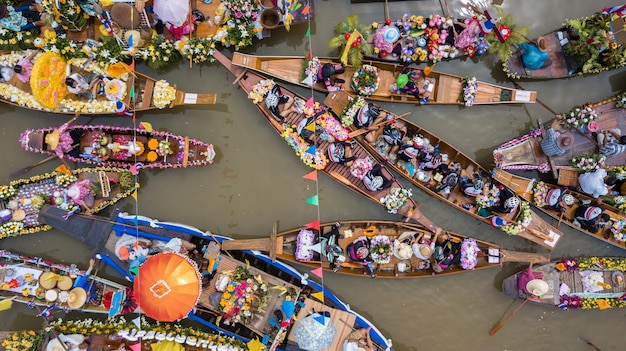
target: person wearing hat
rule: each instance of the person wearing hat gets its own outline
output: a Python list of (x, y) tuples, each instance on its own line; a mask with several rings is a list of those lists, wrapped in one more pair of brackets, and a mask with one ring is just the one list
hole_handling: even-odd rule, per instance
[(321, 243), (321, 251), (322, 255), (325, 255), (329, 262), (333, 272), (337, 272), (341, 264), (341, 262), (345, 261), (345, 257), (342, 256), (343, 250), (338, 243), (339, 238), (340, 239), (344, 237), (339, 233), (340, 223), (338, 222), (333, 225), (333, 226), (329, 232), (322, 234)]
[(78, 157), (80, 153), (80, 146), (79, 144), (84, 131), (81, 129), (74, 129), (69, 132), (67, 130), (70, 124), (80, 117), (78, 112), (74, 117), (59, 127), (52, 130), (44, 135), (44, 139), (47, 151), (54, 151), (59, 158), (63, 159), (66, 152), (75, 157)]
[(46, 351), (78, 351), (82, 349), (78, 346), (85, 342), (85, 336), (81, 334), (72, 334), (68, 335), (60, 334), (55, 338), (51, 339), (46, 346)]
[(588, 231), (592, 233), (597, 233), (599, 229), (607, 225), (610, 220), (610, 216), (604, 212), (603, 208), (588, 205), (580, 204), (575, 212), (575, 216), (572, 220), (572, 223), (577, 226), (579, 226)]
[(549, 57), (549, 53), (546, 51), (542, 51), (537, 45), (526, 43), (522, 43), (520, 47), (522, 55), (522, 62), (524, 66), (530, 70), (537, 70), (543, 68), (549, 67), (552, 63), (552, 61)]
[(91, 208), (94, 202), (94, 193), (91, 187), (91, 180), (85, 179), (76, 182), (70, 185), (67, 189), (66, 194), (70, 200), (76, 204), (81, 206), (85, 208), (88, 212), (92, 211)]
[(563, 155), (569, 151), (573, 138), (572, 132), (566, 132), (564, 133), (558, 132), (551, 128), (546, 129), (546, 137), (541, 140), (540, 146), (545, 155), (549, 157), (554, 157)]
[(371, 170), (366, 173), (363, 179), (363, 183), (367, 189), (374, 192), (383, 190), (389, 188), (393, 183), (392, 177), (387, 177), (383, 172), (382, 166), (377, 163)]
[(374, 268), (373, 261), (370, 254), (370, 243), (368, 238), (364, 236), (361, 236), (347, 246), (346, 249), (347, 256), (353, 261), (362, 264), (367, 272), (371, 278), (375, 278)]
[(352, 155), (352, 150), (355, 146), (354, 142), (351, 143), (347, 142), (335, 142), (330, 144), (327, 150), (329, 160), (332, 162), (338, 163), (347, 167), (350, 167), (359, 155), (358, 151)]
[(473, 198), (483, 193), (483, 190), (485, 183), (479, 172), (474, 172), (473, 180), (466, 176), (461, 176), (459, 181), (460, 187), (462, 190), (464, 195)]
[(26, 5), (15, 7), (8, 5), (4, 2), (0, 4), (0, 27), (6, 29), (16, 32), (25, 31), (45, 25), (45, 21), (41, 20), (41, 15), (33, 5)]
[(616, 182), (616, 177), (607, 175), (606, 169), (600, 168), (593, 172), (587, 172), (580, 175), (578, 179), (580, 189), (585, 193), (597, 198), (601, 196), (609, 194)]
[(325, 63), (318, 71), (316, 76), (317, 80), (323, 82), (327, 90), (330, 92), (341, 90), (345, 90), (344, 89), (343, 85), (338, 87), (333, 85), (337, 83), (341, 84), (346, 82), (345, 80), (337, 78), (332, 84), (331, 81), (331, 77), (336, 74), (341, 74), (345, 72), (343, 65), (341, 64)]
[(93, 270), (95, 266), (95, 260), (90, 258), (89, 267), (85, 273), (81, 275), (77, 275), (77, 276), (73, 283), (72, 288), (80, 288), (84, 290), (88, 296), (86, 302), (98, 296), (95, 293), (94, 285), (89, 279), (90, 275)]
[(518, 207), (520, 203), (519, 198), (510, 190), (502, 186), (498, 186), (500, 191), (498, 197), (498, 202), (494, 205), (487, 208), (487, 210), (494, 212), (501, 213), (511, 213), (515, 211)]
[(536, 273), (532, 271), (533, 263), (531, 262), (527, 270), (526, 270), (518, 275), (518, 280), (517, 278), (518, 285), (518, 289), (523, 291), (523, 292), (528, 295), (532, 295), (530, 294), (532, 293), (527, 290), (527, 286), (530, 281), (543, 278), (543, 273), (539, 272)]
[(565, 212), (569, 206), (572, 206), (575, 202), (575, 198), (571, 194), (567, 194), (565, 189), (558, 188), (549, 190), (545, 197), (546, 207), (547, 207), (553, 210), (561, 212)]
[[(360, 108), (357, 113), (354, 119), (354, 125), (359, 129), (366, 129), (372, 131), (377, 129), (371, 126), (377, 125), (388, 117), (387, 113), (381, 109), (378, 105), (372, 103), (368, 103)], [(374, 142), (374, 133), (366, 133), (365, 139), (370, 143)]]
[(366, 328), (362, 328), (355, 330), (348, 336), (344, 342), (343, 347), (343, 351), (374, 351), (374, 347), (371, 340), (369, 333), (371, 327)]
[(396, 155), (404, 139), (407, 134), (407, 129), (406, 125), (402, 124), (400, 125), (394, 122), (395, 123), (385, 125), (382, 134), (383, 138), (388, 145), (390, 145), (390, 149), (388, 153), (388, 158), (392, 158), (391, 154), (392, 155)]
[(600, 133), (592, 133), (592, 136), (595, 136), (597, 141), (600, 148), (599, 151), (607, 157), (613, 156), (623, 152), (626, 150), (626, 135), (622, 135), (620, 128), (613, 128), (604, 130)]

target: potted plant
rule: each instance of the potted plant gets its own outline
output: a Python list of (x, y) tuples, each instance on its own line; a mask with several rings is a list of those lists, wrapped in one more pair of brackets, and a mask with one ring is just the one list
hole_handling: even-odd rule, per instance
[(361, 66), (364, 55), (371, 53), (371, 48), (367, 41), (369, 34), (369, 28), (359, 23), (357, 15), (351, 15), (347, 17), (346, 22), (341, 23), (336, 27), (335, 31), (337, 35), (330, 40), (328, 45), (332, 48), (337, 48), (342, 55), (342, 62), (346, 64), (343, 59), (345, 55), (348, 63), (353, 66), (357, 67)]

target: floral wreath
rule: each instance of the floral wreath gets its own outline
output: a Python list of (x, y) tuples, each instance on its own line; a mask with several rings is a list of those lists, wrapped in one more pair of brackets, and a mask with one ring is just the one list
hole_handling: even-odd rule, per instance
[(370, 246), (370, 250), (373, 261), (379, 264), (385, 264), (390, 262), (393, 252), (391, 242), (388, 236), (384, 235), (376, 235), (371, 239)]
[(473, 106), (476, 96), (478, 88), (478, 83), (476, 77), (465, 77), (463, 80), (463, 90), (462, 101), (467, 108)]
[(391, 213), (396, 214), (401, 207), (409, 200), (412, 195), (412, 190), (403, 188), (393, 187), (386, 196), (380, 199), (381, 203), (384, 204), (388, 212)]
[(373, 66), (369, 65), (363, 65), (362, 67), (356, 70), (352, 77), (351, 83), (353, 90), (362, 96), (370, 96), (377, 90), (379, 85), (380, 79), (377, 68)]
[(341, 113), (340, 118), (343, 126), (348, 127), (352, 125), (356, 116), (361, 108), (367, 104), (366, 100), (360, 96), (356, 96), (348, 101), (346, 106)]

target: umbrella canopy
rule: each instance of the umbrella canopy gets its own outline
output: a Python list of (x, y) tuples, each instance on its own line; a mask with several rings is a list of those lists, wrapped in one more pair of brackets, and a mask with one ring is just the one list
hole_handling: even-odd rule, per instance
[(302, 349), (310, 351), (319, 351), (328, 347), (331, 346), (336, 335), (337, 331), (331, 319), (318, 313), (314, 313), (299, 320), (294, 328), (293, 335), (299, 347)]
[(185, 0), (154, 0), (153, 9), (154, 13), (165, 23), (169, 22), (175, 27), (179, 27), (183, 25), (187, 19), (187, 17), (190, 12), (189, 1)]
[(184, 318), (195, 306), (200, 296), (201, 288), (201, 277), (196, 264), (187, 257), (177, 253), (169, 252), (150, 256), (139, 268), (138, 276), (134, 279), (134, 289), (138, 304), (147, 316), (159, 321), (175, 321)]

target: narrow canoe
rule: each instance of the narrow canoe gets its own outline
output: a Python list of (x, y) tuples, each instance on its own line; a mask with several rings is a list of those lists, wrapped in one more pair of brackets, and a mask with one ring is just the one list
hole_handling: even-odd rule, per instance
[[(311, 87), (302, 81), (306, 78), (304, 71), (308, 64), (304, 57), (290, 56), (256, 56), (235, 52), (232, 61), (234, 65), (247, 68), (290, 83), (306, 87)], [(419, 88), (424, 88), (425, 94), (429, 100), (426, 104), (469, 105), (463, 100), (464, 89), (467, 85), (462, 77), (446, 73), (432, 71), (428, 76), (424, 76), (423, 72), (416, 68), (410, 68), (420, 77), (416, 84)], [(396, 82), (397, 77), (403, 71), (404, 65), (383, 62), (365, 61), (364, 64), (377, 68), (379, 79), (378, 88), (366, 99), (378, 101), (398, 103), (419, 104), (421, 100), (410, 94), (392, 92), (389, 87)], [(515, 89), (483, 82), (476, 81), (474, 104), (534, 103), (536, 99), (536, 92)], [(356, 94), (351, 86), (351, 80), (356, 70), (354, 66), (344, 66), (344, 73), (334, 75), (332, 79), (340, 78), (344, 80), (345, 89), (352, 94)], [(339, 60), (330, 58), (318, 58), (321, 65), (328, 63), (339, 64)], [(318, 91), (327, 92), (326, 87), (322, 81), (314, 83), (313, 88)]]
[[(99, 253), (101, 258), (128, 279), (132, 279), (129, 273), (128, 265), (120, 262), (116, 255), (116, 241), (125, 234), (144, 240), (154, 240), (167, 241), (173, 237), (191, 241), (202, 254), (190, 253), (190, 258), (197, 262), (202, 272), (206, 272), (210, 261), (218, 262), (213, 278), (203, 285), (200, 299), (195, 312), (189, 314), (188, 318), (192, 319), (211, 329), (246, 342), (255, 338), (261, 339), (269, 330), (275, 346), (280, 350), (293, 349), (296, 341), (294, 331), (298, 325), (291, 324), (278, 329), (269, 326), (269, 320), (280, 307), (286, 296), (281, 293), (282, 289), (274, 286), (284, 287), (293, 299), (303, 301), (307, 308), (296, 308), (297, 321), (303, 320), (312, 307), (318, 311), (329, 311), (337, 332), (329, 349), (338, 350), (347, 336), (354, 329), (371, 327), (370, 335), (375, 346), (375, 351), (391, 351), (391, 342), (369, 321), (356, 312), (320, 284), (310, 280), (291, 266), (281, 262), (272, 260), (269, 256), (253, 250), (239, 250), (219, 253), (214, 243), (222, 244), (232, 239), (186, 225), (170, 222), (162, 222), (148, 217), (119, 213), (112, 228), (108, 225), (113, 221), (97, 216), (74, 216), (67, 220), (62, 220), (63, 212), (53, 207), (46, 207), (41, 216), (46, 222), (84, 242)], [(232, 273), (238, 267), (248, 267), (248, 273), (261, 275), (262, 279), (269, 287), (270, 298), (267, 305), (262, 312), (255, 313), (251, 320), (242, 324), (238, 323), (230, 324), (225, 323), (225, 318), (220, 322), (218, 317), (224, 315), (209, 301), (209, 296), (216, 292), (216, 283), (220, 275)], [(318, 292), (323, 293), (324, 299), (322, 303), (315, 298)]]
[[(593, 233), (579, 226), (573, 224), (572, 220), (576, 217), (575, 212), (579, 205), (579, 201), (590, 201), (594, 200), (590, 197), (575, 191), (568, 191), (576, 200), (574, 204), (570, 206), (565, 206), (565, 211), (561, 212), (548, 207), (544, 205), (549, 191), (563, 188), (558, 186), (515, 175), (499, 169), (495, 169), (493, 174), (495, 179), (513, 191), (521, 197), (533, 204), (538, 209), (559, 221), (559, 224), (563, 222), (573, 228), (591, 236), (613, 245), (626, 250), (625, 242), (616, 240), (612, 234), (610, 226), (601, 227), (597, 233)], [(604, 212), (610, 216), (613, 222), (626, 220), (626, 214), (603, 201), (601, 204), (594, 203), (593, 205), (603, 208)], [(538, 191), (538, 193), (543, 193), (535, 198), (535, 190), (540, 182), (543, 189)]]
[[(354, 175), (349, 167), (333, 162), (329, 162), (326, 157), (329, 141), (320, 140), (314, 145), (318, 162), (324, 164), (319, 169), (352, 190), (365, 196), (379, 205), (386, 206), (381, 202), (381, 198), (390, 198), (392, 192), (400, 191), (404, 189), (385, 166), (381, 165), (383, 173), (388, 179), (392, 179), (393, 183), (389, 188), (373, 192), (366, 187), (361, 179)], [(257, 94), (255, 88), (260, 83), (276, 84), (257, 73), (235, 65), (221, 53), (216, 52), (214, 57), (235, 75), (240, 86), (246, 94)], [(278, 134), (288, 136), (296, 134), (293, 130), (301, 121), (308, 118), (306, 114), (295, 109), (286, 116), (282, 124), (273, 115), (265, 103), (255, 103), (256, 106)], [(434, 232), (442, 229), (435, 225), (423, 215), (414, 201), (410, 197), (400, 202), (400, 206), (395, 209), (396, 213), (415, 220)], [(311, 146), (299, 136), (292, 138), (298, 142), (297, 146), (293, 141), (288, 143), (295, 145), (296, 151), (306, 156), (308, 150)], [(304, 105), (307, 99), (283, 86), (280, 86), (281, 92), (295, 101), (299, 101)], [(357, 144), (353, 150), (354, 154), (358, 153), (363, 158), (374, 160), (374, 156), (362, 146)], [(323, 112), (329, 124), (337, 125), (338, 123), (330, 113)], [(348, 137), (347, 130), (339, 129), (343, 136)]]
[(505, 295), (521, 299), (527, 299), (531, 302), (546, 305), (550, 305), (564, 309), (600, 309), (626, 307), (623, 297), (626, 291), (624, 281), (623, 272), (626, 268), (626, 259), (619, 257), (591, 257), (585, 258), (580, 257), (564, 259), (547, 264), (532, 267), (533, 274), (537, 275), (542, 274), (542, 283), (535, 285), (543, 288), (544, 293), (538, 296), (529, 295), (518, 286), (518, 277), (525, 271), (514, 274), (503, 281), (502, 287)]
[[(493, 215), (504, 219), (510, 224), (517, 225), (522, 219), (522, 207), (524, 203), (514, 212), (507, 214), (496, 214), (488, 211), (483, 216), (476, 203), (476, 199), (465, 196), (461, 188), (458, 184), (453, 187), (447, 195), (442, 191), (436, 191), (441, 184), (437, 179), (435, 171), (425, 169), (419, 170), (411, 164), (407, 167), (404, 161), (397, 159), (397, 154), (385, 151), (386, 144), (382, 136), (383, 128), (379, 128), (373, 131), (372, 144), (365, 139), (365, 134), (356, 137), (357, 141), (381, 162), (386, 162), (389, 167), (426, 193), (463, 212), (491, 225)], [(468, 156), (450, 144), (416, 124), (406, 119), (399, 119), (394, 122), (399, 127), (403, 126), (407, 128), (407, 137), (413, 139), (414, 136), (421, 135), (423, 139), (427, 139), (430, 145), (437, 145), (441, 154), (447, 155), (446, 163), (451, 170), (456, 163), (460, 164), (460, 177), (466, 176), (470, 179), (474, 178), (475, 173), (481, 174), (483, 178), (488, 179), (490, 173)], [(529, 225), (516, 234), (521, 237), (536, 243), (549, 250), (553, 250), (563, 235), (560, 231), (547, 223), (539, 216), (529, 209), (529, 213), (532, 219)], [(344, 92), (333, 92), (327, 96), (325, 103), (341, 119), (351, 98)], [(391, 112), (386, 111), (388, 115), (396, 115)], [(424, 176), (421, 181), (418, 175)], [(485, 180), (486, 186), (490, 183)], [(352, 123), (351, 128), (356, 128)]]
[[(500, 246), (454, 233), (447, 232), (436, 239), (440, 247), (450, 241), (459, 250), (454, 253), (456, 263), (437, 273), (433, 271), (430, 260), (421, 259), (411, 253), (408, 259), (394, 250), (388, 262), (374, 262), (376, 278), (418, 278), (439, 276), (467, 272), (474, 270), (500, 266), (505, 262), (520, 262), (549, 263), (549, 255), (504, 250)], [(318, 235), (308, 227), (301, 227), (276, 234), (268, 239), (234, 240), (223, 243), (223, 248), (227, 250), (246, 248), (268, 251), (277, 258), (287, 262), (301, 264), (313, 269), (321, 267), (325, 270), (332, 272), (332, 268), (326, 256), (321, 253), (321, 248), (315, 239)], [(341, 221), (338, 233), (344, 236), (337, 241), (345, 256), (347, 251), (346, 247), (359, 237), (364, 236), (373, 239), (379, 236), (385, 236), (392, 244), (397, 239), (403, 242), (432, 235), (421, 226), (402, 222), (374, 221)], [(343, 274), (369, 277), (362, 264), (347, 261), (342, 262), (337, 272)], [(331, 231), (336, 222), (320, 224), (321, 235)]]
[[(619, 55), (623, 55), (624, 39), (620, 33), (618, 38), (613, 37), (611, 30), (616, 27), (618, 31), (624, 26), (624, 20), (616, 15), (597, 12), (592, 15), (564, 22), (559, 28), (533, 40), (528, 45), (538, 54), (548, 53), (547, 58), (551, 60), (551, 64), (538, 69), (528, 69), (523, 62), (522, 50), (513, 51), (503, 64), (503, 68), (509, 78), (516, 79), (530, 79), (545, 80), (597, 74), (601, 72), (623, 67), (626, 63), (623, 59), (619, 59), (614, 63), (601, 63), (600, 52), (605, 51)], [(576, 48), (581, 54), (580, 59), (567, 53), (568, 47)], [(578, 30), (573, 29), (572, 22), (581, 27), (581, 35), (575, 34)], [(615, 45), (612, 49), (611, 42)]]
[[(2, 223), (0, 227), (0, 238), (29, 234), (51, 229), (49, 225), (40, 222), (38, 217), (41, 209), (47, 202), (61, 209), (66, 215), (70, 216), (74, 213), (95, 213), (115, 203), (134, 192), (137, 184), (134, 175), (127, 170), (108, 167), (97, 167), (95, 168), (84, 168), (72, 170), (70, 175), (55, 171), (50, 173), (12, 181), (9, 185), (0, 186), (0, 208), (2, 208)], [(89, 207), (82, 206), (81, 202)]]
[[(137, 163), (141, 163), (143, 168), (183, 168), (191, 166), (204, 166), (212, 163), (215, 156), (213, 145), (194, 139), (163, 131), (150, 131), (135, 128), (100, 125), (68, 125), (64, 132), (69, 134), (77, 143), (77, 147), (63, 154), (63, 158), (75, 162), (99, 166), (110, 166), (122, 168), (128, 168)], [(56, 152), (45, 142), (46, 138), (50, 133), (64, 126), (25, 130), (20, 137), (20, 144), (28, 151), (55, 156)], [(116, 143), (121, 148), (114, 152), (110, 147), (115, 147)], [(133, 154), (131, 149), (134, 146), (138, 147)]]
[[(587, 127), (573, 128), (563, 123), (563, 119), (557, 116), (544, 127), (540, 119), (538, 128), (532, 130), (528, 133), (507, 142), (497, 147), (493, 152), (496, 168), (507, 170), (537, 170), (541, 172), (552, 172), (554, 178), (558, 178), (560, 170), (574, 170), (571, 163), (573, 157), (586, 153), (599, 153), (598, 144)], [(619, 95), (589, 105), (599, 116), (593, 121), (597, 123), (598, 131), (617, 128), (621, 130), (622, 134), (626, 133), (626, 110), (616, 105), (622, 100)], [(541, 145), (543, 140), (549, 136), (548, 128), (560, 133), (572, 132), (568, 134), (572, 139), (571, 143), (561, 156), (546, 156)], [(610, 166), (626, 165), (626, 153), (620, 153), (606, 159), (605, 165)]]
[[(95, 98), (91, 100), (68, 93), (64, 85), (65, 70), (61, 73), (51, 73), (57, 75), (56, 79), (50, 81), (50, 76), (41, 77), (38, 86), (42, 87), (42, 95), (65, 96), (56, 107), (49, 108), (34, 96), (31, 86), (37, 82), (21, 82), (16, 75), (8, 82), (0, 82), (0, 101), (18, 107), (39, 111), (52, 112), (58, 114), (69, 114), (73, 115), (78, 112), (87, 115), (115, 114), (121, 111), (116, 104), (117, 100), (122, 101), (129, 110), (137, 112), (167, 108), (183, 105), (199, 105), (216, 104), (217, 94), (208, 94), (188, 93), (178, 89), (175, 85), (171, 85), (166, 81), (157, 79), (136, 71), (127, 75), (126, 79), (119, 79), (109, 78), (113, 82), (108, 84), (115, 85), (116, 97), (108, 97), (104, 95), (94, 94)], [(77, 59), (69, 61), (73, 72), (81, 73), (84, 77), (94, 73), (106, 78), (106, 73), (86, 68), (85, 59)], [(25, 51), (20, 54), (11, 53), (0, 55), (0, 60), (14, 66), (20, 58), (29, 55), (32, 51)], [(100, 84), (106, 89), (103, 79)], [(31, 80), (39, 79), (32, 75)], [(39, 54), (35, 60), (43, 56)]]

